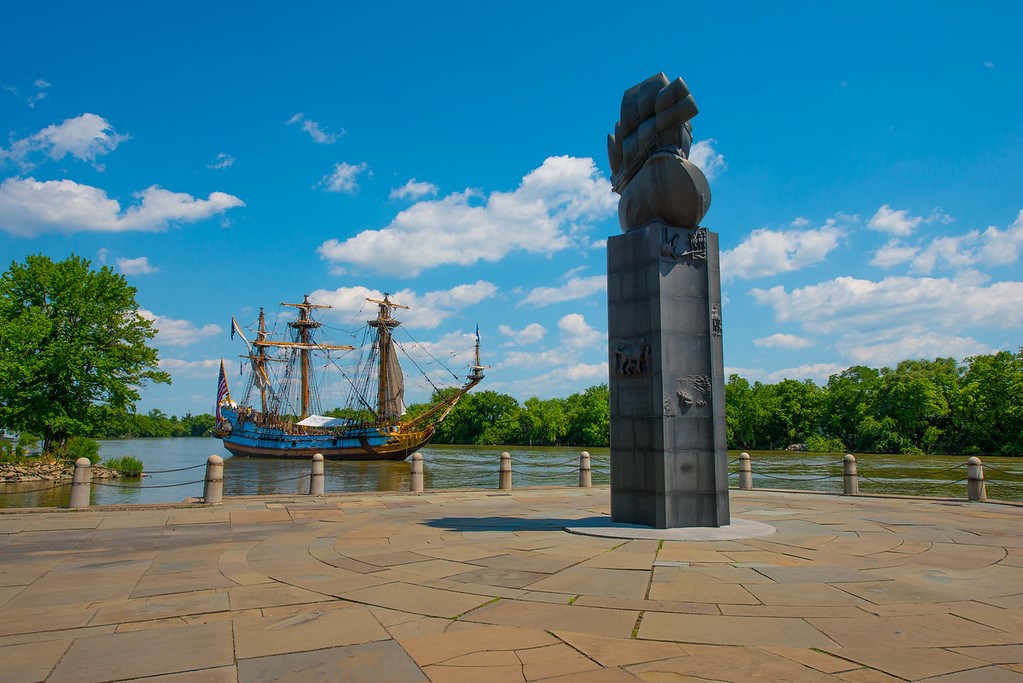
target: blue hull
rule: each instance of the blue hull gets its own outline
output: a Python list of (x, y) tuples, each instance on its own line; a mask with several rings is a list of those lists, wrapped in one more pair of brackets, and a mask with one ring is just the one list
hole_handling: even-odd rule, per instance
[(280, 429), (256, 425), (251, 419), (240, 420), (236, 410), (222, 407), (223, 423), (227, 423), (229, 430), (218, 425), (217, 433), (223, 440), (224, 447), (233, 455), (247, 457), (292, 458), (308, 459), (318, 452), (330, 460), (403, 460), (430, 441), (434, 433), (433, 429), (408, 434), (392, 428), (368, 426), (355, 426), (323, 433), (286, 433)]

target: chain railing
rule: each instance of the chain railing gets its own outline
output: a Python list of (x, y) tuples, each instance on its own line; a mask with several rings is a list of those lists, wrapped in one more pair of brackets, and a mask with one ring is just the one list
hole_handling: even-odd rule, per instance
[[(971, 501), (982, 501), (987, 500), (986, 490), (985, 469), (980, 459), (976, 457), (969, 458), (966, 462), (930, 472), (934, 474), (942, 474), (967, 468), (967, 476), (952, 480), (933, 481), (908, 483), (889, 479), (885, 480), (862, 474), (858, 469), (857, 459), (849, 453), (840, 461), (822, 464), (825, 468), (841, 464), (843, 468), (841, 473), (812, 476), (807, 475), (789, 476), (754, 470), (749, 453), (743, 452), (738, 459), (728, 464), (738, 463), (739, 469), (729, 472), (729, 476), (738, 476), (738, 488), (742, 490), (752, 489), (754, 478), (804, 483), (838, 479), (843, 480), (843, 494), (856, 495), (860, 493), (859, 486), (860, 481), (867, 482), (889, 494), (892, 488), (900, 485), (912, 488), (912, 495), (922, 495), (943, 489), (949, 491), (965, 482), (967, 499)], [(1009, 483), (1023, 483), (1023, 475), (988, 467), (987, 472), (995, 472), (1011, 478)], [(1004, 488), (1008, 484), (995, 484)]]

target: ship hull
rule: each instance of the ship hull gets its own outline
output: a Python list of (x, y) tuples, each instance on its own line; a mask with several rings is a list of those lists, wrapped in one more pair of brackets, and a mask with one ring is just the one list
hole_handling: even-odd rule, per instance
[(435, 434), (432, 428), (415, 432), (406, 432), (399, 429), (361, 426), (325, 433), (286, 433), (279, 429), (258, 426), (250, 421), (239, 421), (236, 411), (224, 408), (222, 412), (224, 420), (230, 426), (230, 430), (218, 430), (217, 434), (223, 441), (224, 448), (234, 456), (309, 460), (316, 452), (328, 460), (366, 461), (371, 460), (401, 461), (430, 442)]

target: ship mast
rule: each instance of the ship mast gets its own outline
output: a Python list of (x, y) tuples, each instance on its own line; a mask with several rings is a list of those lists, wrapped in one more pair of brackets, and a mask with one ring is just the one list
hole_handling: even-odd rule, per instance
[[(259, 319), (259, 325), (256, 342), (264, 341), (267, 336), (264, 311), (260, 306)], [(265, 365), (267, 360), (265, 347), (257, 343), (259, 370), (265, 375)], [(266, 391), (266, 383), (262, 381), (257, 382), (260, 392), (262, 412), (265, 416), (267, 412)]]
[(393, 417), (387, 413), (388, 404), (392, 403), (388, 390), (390, 383), (390, 363), (392, 355), (392, 328), (399, 326), (401, 322), (391, 317), (391, 311), (396, 308), (405, 309), (410, 307), (389, 301), (389, 293), (384, 292), (384, 300), (367, 298), (367, 301), (378, 305), (378, 315), (376, 319), (366, 322), (377, 330), (378, 368), (378, 407), (377, 416)]
[(323, 325), (310, 317), (311, 310), (317, 308), (332, 308), (327, 305), (316, 305), (309, 302), (309, 296), (305, 295), (303, 303), (284, 303), (280, 305), (299, 308), (299, 318), (287, 325), (297, 331), (298, 340), (291, 342), (266, 340), (265, 320), (261, 309), (260, 316), (260, 336), (253, 343), (259, 350), (260, 357), (263, 361), (274, 360), (265, 356), (265, 347), (278, 347), (300, 350), (301, 408), (300, 420), (309, 416), (310, 390), (310, 350), (354, 350), (354, 346), (315, 343), (311, 338), (311, 331)]

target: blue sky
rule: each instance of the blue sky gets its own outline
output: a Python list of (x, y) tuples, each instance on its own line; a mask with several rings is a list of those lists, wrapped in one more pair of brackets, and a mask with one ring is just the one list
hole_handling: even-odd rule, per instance
[(606, 238), (619, 233), (604, 140), (615, 124), (623, 90), (657, 72), (686, 79), (702, 112), (693, 121), (696, 158), (710, 177), (714, 201), (703, 224), (721, 235), (726, 367), (753, 380), (826, 379), (852, 364), (891, 365), (906, 357), (969, 356), (1023, 345), (1023, 52), (1017, 35), (1023, 12), (1015, 3), (731, 3), (622, 5), (618, 3), (316, 3), (151, 3), (10, 5), (0, 35), (0, 253), (4, 265), (39, 251), (59, 260), (74, 252), (124, 273), (160, 330), (156, 343), (174, 385), (146, 388), (139, 407), (175, 413), (211, 411), (221, 357), (237, 382), (239, 345), (228, 336), (231, 315), (250, 325), (260, 305), (276, 316), (279, 302), (312, 299), (338, 306), (325, 320), (337, 328), (358, 317), (362, 298), (386, 290), (413, 309), (402, 316), (409, 334), (460, 373), (477, 322), (483, 338), (488, 388), (525, 398), (567, 395), (606, 380)]

